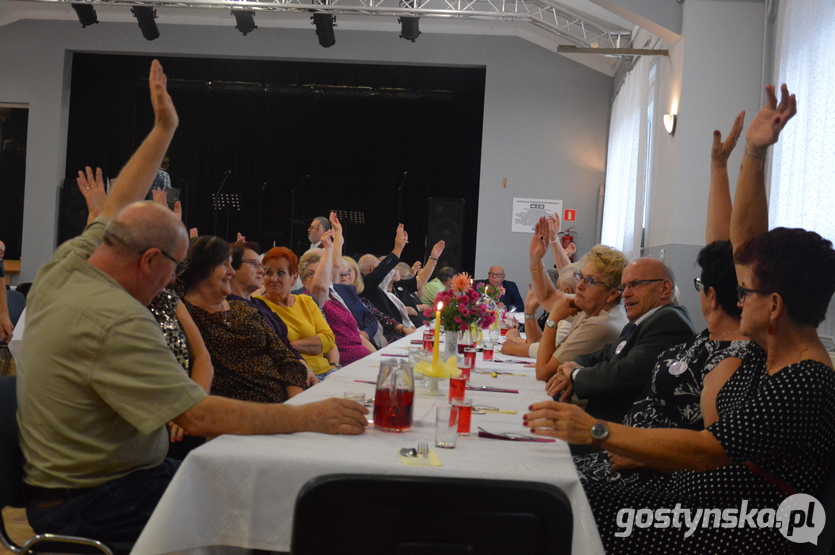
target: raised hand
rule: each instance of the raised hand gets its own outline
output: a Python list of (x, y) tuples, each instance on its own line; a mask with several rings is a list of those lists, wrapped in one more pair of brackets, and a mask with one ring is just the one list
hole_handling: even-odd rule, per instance
[(177, 200), (174, 204), (173, 211), (182, 222), (182, 206), (181, 201)]
[(155, 118), (155, 124), (160, 126), (171, 132), (175, 130), (180, 122), (175, 108), (167, 89), (167, 77), (164, 73), (161, 65), (158, 60), (153, 60), (150, 71), (149, 80), (150, 84), (151, 102), (154, 110)]
[(413, 277), (414, 276), (421, 270), (422, 265), (421, 261), (417, 260), (411, 267), (410, 269), (410, 273)]
[(758, 155), (763, 153), (767, 147), (777, 142), (780, 133), (785, 125), (797, 113), (796, 99), (794, 94), (790, 95), (787, 87), (785, 83), (781, 87), (781, 98), (778, 106), (774, 85), (767, 85), (765, 89), (767, 96), (766, 104), (754, 118), (751, 123), (746, 134), (746, 150)]
[(547, 252), (547, 238), (549, 234), (548, 221), (543, 217), (541, 217), (535, 227), (529, 250), (529, 254), (531, 262), (537, 261), (541, 261)]
[(403, 249), (408, 242), (408, 235), (405, 230), (403, 224), (399, 224), (396, 231), (395, 244), (395, 253), (399, 257)]
[(189, 229), (189, 238), (192, 239), (197, 238), (199, 235), (198, 228), (194, 227)]
[(153, 202), (159, 204), (163, 206), (168, 207), (167, 200), (167, 194), (164, 190), (160, 190), (154, 189), (156, 190), (152, 190), (152, 196)]
[(549, 240), (550, 243), (555, 243), (558, 239), (561, 226), (560, 220), (558, 214), (552, 214), (548, 216)]
[(331, 229), (322, 234), (320, 238), (321, 244), (323, 249), (327, 250), (333, 247), (333, 241), (334, 231)]
[(714, 131), (711, 153), (711, 160), (714, 165), (720, 167), (726, 167), (728, 158), (735, 147), (744, 125), (745, 112), (741, 111), (735, 118), (732, 128), (724, 142), (721, 139), (721, 133), (718, 129)]
[(330, 212), (329, 219), (333, 231), (335, 236), (341, 236), (343, 232), (343, 228), (335, 212)]
[(101, 213), (105, 203), (107, 195), (104, 188), (102, 172), (101, 168), (96, 168), (95, 175), (91, 168), (87, 166), (85, 172), (79, 171), (76, 181), (80, 191), (84, 197), (86, 202), (89, 214), (88, 219), (88, 224), (94, 220)]
[(237, 232), (236, 236), (236, 240), (234, 244), (232, 245), (243, 246), (246, 241), (246, 237), (239, 232)]
[(436, 259), (440, 257), (444, 250), (445, 246), (445, 242), (443, 240), (439, 240), (432, 248), (430, 256)]

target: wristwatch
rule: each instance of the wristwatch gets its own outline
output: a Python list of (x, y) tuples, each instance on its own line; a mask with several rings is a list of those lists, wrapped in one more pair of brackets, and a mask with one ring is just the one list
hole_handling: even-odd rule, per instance
[(559, 324), (555, 321), (551, 319), (547, 319), (545, 323), (546, 326), (553, 329), (557, 329), (558, 325)]
[(599, 419), (590, 429), (590, 435), (592, 439), (592, 446), (596, 447), (600, 447), (600, 443), (608, 438), (609, 434), (609, 430), (608, 426), (606, 422)]
[(338, 362), (331, 362), (330, 365), (332, 368), (337, 369), (341, 369), (343, 366)]

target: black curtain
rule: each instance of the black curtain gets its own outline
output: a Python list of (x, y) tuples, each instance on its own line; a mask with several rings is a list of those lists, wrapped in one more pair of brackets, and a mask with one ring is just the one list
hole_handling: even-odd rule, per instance
[[(397, 220), (399, 189), (403, 184), (401, 218), (411, 238), (403, 258), (409, 262), (427, 257), (426, 240), (429, 197), (465, 198), (462, 270), (473, 268), (476, 233), (485, 69), (217, 59), (161, 58), (181, 123), (168, 153), (173, 187), (181, 187), (188, 226), (233, 240), (237, 231), (267, 247), (284, 244), (299, 253), (307, 248), (306, 230), (312, 218), (336, 209), (364, 212), (365, 225), (346, 223), (346, 254), (385, 253), (391, 249)], [(67, 163), (68, 178), (85, 165), (99, 165), (113, 178), (151, 128), (153, 119), (146, 83), (151, 57), (75, 53), (73, 63)], [(240, 194), (243, 210), (214, 212), (211, 201), (227, 170), (232, 170), (222, 192)], [(291, 190), (304, 181), (296, 193), (294, 240), (291, 246)]]

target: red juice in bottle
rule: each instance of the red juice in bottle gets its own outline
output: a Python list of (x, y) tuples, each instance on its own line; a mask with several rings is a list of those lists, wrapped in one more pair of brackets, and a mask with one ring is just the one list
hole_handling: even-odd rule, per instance
[(413, 402), (414, 392), (398, 388), (393, 396), (388, 388), (375, 392), (375, 398), (373, 416), (375, 427), (384, 431), (402, 432), (410, 429), (413, 421)]

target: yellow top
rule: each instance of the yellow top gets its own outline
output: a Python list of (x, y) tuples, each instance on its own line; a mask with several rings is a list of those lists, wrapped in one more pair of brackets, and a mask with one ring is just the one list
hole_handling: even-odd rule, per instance
[[(327, 323), (313, 298), (307, 295), (294, 295), (295, 299), (293, 306), (280, 306), (263, 297), (257, 296), (265, 302), (269, 308), (279, 316), (288, 327), (288, 337), (291, 342), (315, 335), (319, 337), (322, 343), (322, 353), (329, 351), (335, 347), (335, 335)], [(316, 355), (301, 353), (304, 359), (316, 374), (321, 374), (331, 370), (330, 364), (323, 354)]]

